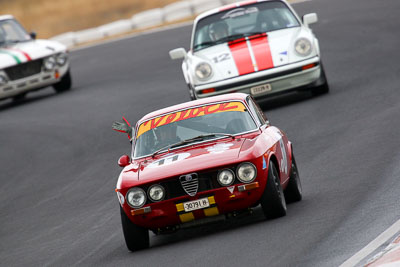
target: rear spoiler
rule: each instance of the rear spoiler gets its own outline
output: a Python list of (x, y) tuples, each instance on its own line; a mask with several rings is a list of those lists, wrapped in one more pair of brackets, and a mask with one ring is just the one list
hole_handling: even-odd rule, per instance
[(126, 117), (122, 117), (123, 121), (121, 122), (115, 121), (117, 122), (113, 122), (112, 127), (113, 130), (120, 132), (127, 133), (129, 139), (132, 140), (132, 129), (131, 124), (124, 118)]

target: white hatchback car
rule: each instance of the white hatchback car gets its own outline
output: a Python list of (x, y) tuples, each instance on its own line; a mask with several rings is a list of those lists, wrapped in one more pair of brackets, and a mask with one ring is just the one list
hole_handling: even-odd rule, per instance
[(72, 85), (71, 76), (69, 70), (68, 52), (65, 46), (57, 42), (46, 40), (36, 40), (36, 33), (28, 34), (22, 26), (11, 15), (0, 16), (0, 99), (11, 98), (18, 100), (24, 98), (28, 92), (40, 89), (52, 85), (56, 92), (62, 92), (70, 89)]
[(220, 94), (235, 92), (241, 92), (251, 94), (254, 98), (259, 99), (291, 90), (310, 90), (315, 95), (329, 92), (329, 88), (325, 73), (321, 62), (319, 44), (308, 25), (317, 22), (317, 15), (313, 13), (305, 15), (301, 20), (292, 7), (285, 0), (259, 0), (241, 2), (208, 11), (198, 16), (194, 22), (190, 49), (187, 53), (184, 48), (178, 48), (170, 51), (170, 58), (175, 59), (183, 59), (182, 68), (185, 80), (188, 86), (191, 99), (203, 98)]

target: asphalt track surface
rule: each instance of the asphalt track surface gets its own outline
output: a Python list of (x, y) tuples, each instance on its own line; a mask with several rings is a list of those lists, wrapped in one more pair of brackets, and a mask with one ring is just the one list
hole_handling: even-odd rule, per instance
[(15, 105), (8, 100), (0, 103), (0, 265), (7, 266), (245, 266), (338, 266), (400, 218), (400, 141), (400, 85), (400, 17), (400, 2), (396, 0), (315, 0), (294, 5), (299, 14), (318, 12), (320, 22), (312, 27), (319, 38), (331, 91), (328, 95), (313, 97), (306, 93), (292, 94), (265, 102), (262, 106), (272, 123), (285, 131), (293, 142), (304, 190), (304, 201), (288, 205), (288, 216), (279, 219), (264, 221), (260, 208), (255, 210), (253, 215), (224, 223), (181, 231), (171, 235), (151, 236), (151, 249), (133, 253), (128, 252), (124, 243), (120, 222), (118, 203), (114, 190), (120, 169), (116, 162), (119, 156), (130, 152), (127, 136), (111, 131), (111, 123), (124, 115), (133, 123), (147, 112), (189, 100), (179, 64), (168, 59), (168, 50), (188, 45), (191, 27), (185, 27), (146, 35), (71, 52), (72, 72), (75, 86), (72, 91), (57, 96), (51, 88), (29, 95), (27, 100)]

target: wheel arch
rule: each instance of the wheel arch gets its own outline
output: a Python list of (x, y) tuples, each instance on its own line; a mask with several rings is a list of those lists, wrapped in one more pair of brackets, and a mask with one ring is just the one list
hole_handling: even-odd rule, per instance
[[(269, 156), (268, 161), (268, 171), (270, 167), (269, 161), (270, 162), (272, 161), (277, 169), (278, 171), (280, 168), (280, 167), (277, 159), (275, 154), (273, 153), (272, 152)], [(280, 179), (281, 179), (280, 174), (280, 173), (281, 172), (277, 171), (279, 178)]]

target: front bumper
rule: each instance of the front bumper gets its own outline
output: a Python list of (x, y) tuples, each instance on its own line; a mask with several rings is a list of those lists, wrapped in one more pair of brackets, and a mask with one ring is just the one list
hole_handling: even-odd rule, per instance
[[(215, 217), (222, 214), (227, 214), (232, 212), (244, 210), (258, 204), (264, 191), (266, 183), (266, 179), (256, 179), (253, 183), (249, 184), (248, 188), (243, 189), (243, 184), (236, 184), (232, 192), (226, 187), (201, 192), (194, 197), (185, 196), (146, 205), (142, 208), (143, 212), (138, 213), (138, 210), (132, 209), (125, 202), (123, 209), (132, 222), (142, 227), (156, 231), (168, 229), (170, 227), (180, 225), (181, 228), (186, 224), (205, 219)], [(198, 200), (196, 199), (208, 198), (210, 205), (209, 207), (188, 212), (184, 212), (183, 203), (187, 201)]]
[(51, 71), (46, 71), (42, 70), (37, 74), (15, 80), (10, 80), (4, 85), (0, 85), (0, 100), (16, 96), (30, 91), (34, 91), (54, 84), (61, 81), (62, 77), (66, 74), (69, 68), (69, 63), (66, 63), (64, 66), (58, 67)]
[[(203, 98), (227, 93), (240, 92), (250, 94), (257, 99), (259, 99), (284, 92), (312, 85), (317, 82), (321, 74), (321, 69), (319, 57), (315, 57), (310, 59), (295, 63), (267, 70), (245, 75), (230, 79), (193, 87), (197, 98)], [(251, 87), (269, 84), (271, 89), (267, 91), (257, 94), (252, 94)], [(203, 89), (209, 91), (209, 93), (202, 93)]]

